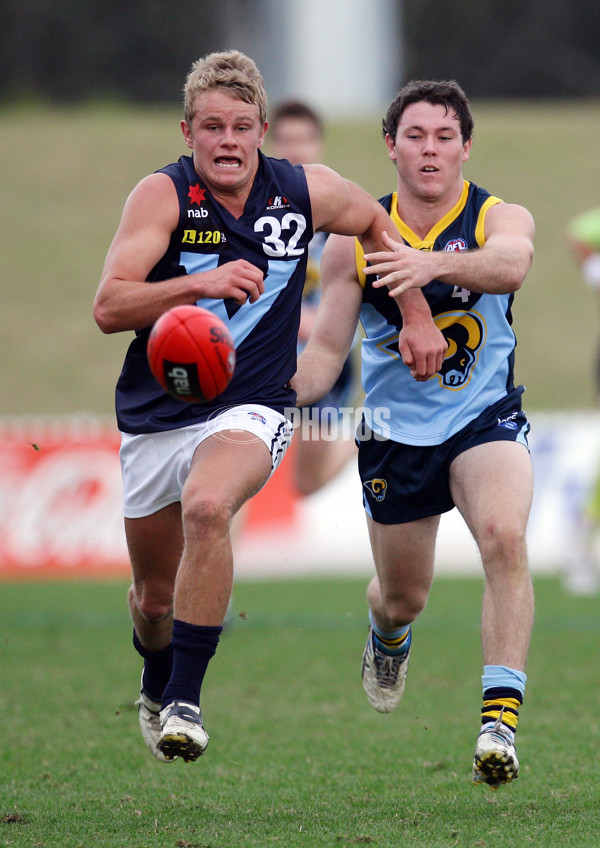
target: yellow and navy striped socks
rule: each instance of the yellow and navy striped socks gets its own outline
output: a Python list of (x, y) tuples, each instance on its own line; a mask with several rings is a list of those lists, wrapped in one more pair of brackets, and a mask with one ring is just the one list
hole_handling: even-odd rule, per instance
[(502, 724), (510, 730), (513, 735), (516, 731), (519, 715), (519, 711), (524, 699), (525, 686), (527, 678), (524, 672), (502, 666), (489, 666), (485, 665), (482, 677), (483, 699), (483, 706), (481, 710), (481, 716), (482, 728), (491, 722), (495, 722), (500, 718)]
[(518, 712), (522, 702), (516, 695), (516, 690), (495, 687), (487, 690), (484, 695), (484, 704), (481, 711), (481, 717), (482, 725), (490, 722), (494, 722), (502, 715), (501, 722), (515, 733), (518, 720)]
[(384, 653), (393, 656), (399, 656), (406, 655), (409, 650), (411, 642), (411, 626), (407, 625), (392, 631), (383, 631), (374, 621), (370, 610), (369, 617), (373, 631), (375, 644)]

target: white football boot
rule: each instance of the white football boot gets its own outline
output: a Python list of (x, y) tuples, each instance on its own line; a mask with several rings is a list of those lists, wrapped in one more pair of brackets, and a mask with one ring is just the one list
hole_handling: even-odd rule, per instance
[(369, 632), (362, 660), (362, 676), (363, 686), (370, 704), (378, 711), (382, 713), (388, 713), (396, 707), (404, 692), (408, 668), (410, 649), (405, 653), (398, 656), (389, 655), (380, 650), (375, 643), (374, 638), (373, 628), (369, 626)]
[(508, 783), (517, 778), (519, 774), (519, 764), (514, 743), (514, 734), (509, 728), (501, 723), (503, 708), (496, 722), (490, 722), (482, 728), (477, 740), (473, 764), (473, 783), (477, 784), (486, 783), (492, 789), (497, 789), (500, 785)]
[(162, 733), (162, 727), (160, 721), (160, 717), (161, 703), (151, 700), (142, 688), (139, 699), (134, 703), (138, 708), (138, 717), (141, 734), (146, 745), (155, 758), (162, 762), (172, 762), (175, 758), (167, 758), (158, 747), (158, 742)]
[(203, 726), (201, 712), (199, 706), (183, 701), (174, 701), (159, 712), (162, 731), (157, 746), (168, 761), (180, 755), (187, 762), (195, 760), (202, 755), (209, 741), (209, 737)]

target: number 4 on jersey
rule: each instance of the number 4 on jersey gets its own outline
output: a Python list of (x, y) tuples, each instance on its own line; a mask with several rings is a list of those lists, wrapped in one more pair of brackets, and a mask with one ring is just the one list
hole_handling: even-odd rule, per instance
[(463, 303), (468, 301), (471, 293), (468, 289), (461, 287), (455, 285), (451, 297), (454, 298), (460, 298)]

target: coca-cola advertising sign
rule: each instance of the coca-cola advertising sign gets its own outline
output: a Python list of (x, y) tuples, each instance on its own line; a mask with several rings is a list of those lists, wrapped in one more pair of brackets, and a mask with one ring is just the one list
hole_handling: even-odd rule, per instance
[(96, 418), (78, 417), (72, 419), (26, 420), (0, 420), (0, 577), (31, 577), (127, 575), (129, 569), (122, 515), (122, 492), (118, 453), (120, 438), (114, 424)]

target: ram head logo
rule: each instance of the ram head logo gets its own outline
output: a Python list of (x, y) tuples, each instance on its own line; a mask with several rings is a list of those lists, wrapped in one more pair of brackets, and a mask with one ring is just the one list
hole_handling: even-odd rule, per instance
[(363, 483), (364, 487), (368, 490), (376, 502), (382, 502), (385, 498), (387, 491), (387, 482), (385, 479), (375, 478)]
[(454, 390), (463, 388), (469, 381), (476, 363), (479, 351), (484, 344), (486, 332), (484, 319), (476, 313), (472, 312), (457, 311), (444, 313), (435, 317), (436, 326), (443, 334), (448, 344), (448, 348), (441, 368), (437, 375), (442, 386)]

